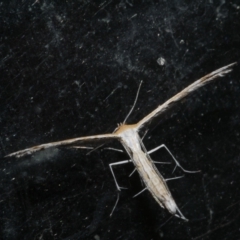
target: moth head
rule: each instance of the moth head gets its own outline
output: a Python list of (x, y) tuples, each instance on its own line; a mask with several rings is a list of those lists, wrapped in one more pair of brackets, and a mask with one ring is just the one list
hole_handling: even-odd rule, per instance
[(124, 123), (118, 123), (117, 126), (113, 132), (114, 133), (115, 133), (120, 129), (123, 124)]

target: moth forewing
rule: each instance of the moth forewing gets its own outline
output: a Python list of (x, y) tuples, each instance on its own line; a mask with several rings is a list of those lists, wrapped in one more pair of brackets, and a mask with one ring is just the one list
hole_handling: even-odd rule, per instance
[(84, 137), (74, 138), (60, 141), (52, 142), (34, 146), (29, 148), (12, 153), (5, 156), (6, 157), (14, 157), (12, 156), (19, 157), (23, 157), (23, 156), (32, 154), (38, 151), (43, 150), (50, 148), (64, 146), (72, 145), (73, 144), (92, 143), (100, 141), (105, 141), (114, 139), (118, 139), (118, 136), (114, 134), (103, 134), (99, 135), (89, 136)]
[(188, 86), (161, 105), (160, 105), (153, 111), (146, 116), (136, 124), (136, 128), (139, 130), (143, 127), (150, 123), (152, 119), (158, 116), (167, 110), (175, 103), (182, 99), (192, 92), (197, 90), (199, 88), (209, 83), (216, 78), (225, 76), (228, 73), (232, 71), (232, 67), (238, 63), (236, 62), (233, 63), (218, 69), (206, 75), (198, 80), (197, 80)]

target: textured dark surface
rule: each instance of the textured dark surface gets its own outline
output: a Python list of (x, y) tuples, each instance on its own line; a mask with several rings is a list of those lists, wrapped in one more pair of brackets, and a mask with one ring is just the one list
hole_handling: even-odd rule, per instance
[[(0, 1), (0, 104), (1, 143), (0, 182), (0, 239), (182, 239), (239, 239), (240, 203), (239, 189), (240, 153), (240, 84), (239, 64), (229, 75), (204, 87), (180, 103), (163, 116), (154, 121), (143, 140), (148, 150), (165, 143), (185, 168), (202, 171), (198, 174), (185, 174), (185, 178), (167, 183), (180, 209), (190, 221), (187, 223), (170, 215), (166, 210), (161, 209), (147, 192), (136, 198), (131, 197), (143, 188), (137, 174), (127, 178), (133, 169), (131, 164), (118, 166), (114, 169), (120, 185), (129, 188), (120, 193), (120, 200), (112, 217), (108, 217), (117, 199), (117, 191), (107, 164), (127, 159), (127, 154), (98, 149), (88, 156), (86, 150), (55, 149), (19, 159), (3, 159), (6, 154), (38, 144), (75, 137), (111, 132), (125, 117), (132, 106), (139, 83), (144, 80), (136, 108), (128, 122), (133, 123), (139, 120), (170, 97), (197, 79), (218, 68), (240, 59), (240, 1), (216, 1), (104, 1), (96, 3), (92, 1), (29, 1)], [(172, 175), (173, 165), (158, 165), (162, 174), (167, 178), (184, 174), (179, 169)], [(162, 150), (153, 154), (153, 160), (170, 161), (169, 155)], [(118, 143), (108, 143), (110, 147), (122, 148)], [(164, 59), (164, 65), (160, 65), (160, 59)]]

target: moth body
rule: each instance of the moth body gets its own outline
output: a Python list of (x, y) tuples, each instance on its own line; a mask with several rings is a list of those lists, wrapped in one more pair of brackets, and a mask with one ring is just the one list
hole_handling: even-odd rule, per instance
[(131, 159), (137, 170), (146, 187), (146, 189), (150, 192), (153, 197), (162, 208), (165, 208), (172, 214), (187, 221), (187, 220), (180, 211), (175, 202), (167, 186), (166, 182), (154, 164), (153, 161), (147, 152), (137, 131), (132, 125), (121, 125), (115, 133), (117, 135), (119, 135), (119, 139)]

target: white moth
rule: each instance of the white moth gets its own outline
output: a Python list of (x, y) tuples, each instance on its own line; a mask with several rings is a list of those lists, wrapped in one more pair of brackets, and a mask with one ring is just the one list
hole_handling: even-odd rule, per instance
[[(132, 109), (122, 124), (119, 125), (113, 133), (90, 136), (76, 138), (60, 141), (43, 144), (15, 152), (8, 155), (5, 157), (20, 157), (31, 154), (35, 152), (49, 148), (63, 146), (67, 146), (75, 144), (89, 143), (99, 141), (113, 140), (115, 139), (121, 142), (129, 156), (145, 185), (147, 190), (151, 193), (153, 197), (162, 208), (166, 208), (171, 214), (184, 220), (187, 220), (180, 211), (171, 194), (167, 186), (166, 181), (159, 172), (155, 166), (153, 161), (149, 155), (139, 135), (139, 131), (148, 124), (156, 117), (164, 112), (172, 106), (172, 104), (180, 100), (189, 94), (213, 80), (219, 77), (222, 77), (226, 74), (232, 71), (232, 67), (237, 63), (232, 63), (217, 70), (199, 79), (168, 100), (142, 119), (138, 123), (130, 125), (125, 124), (125, 123), (133, 108)], [(171, 155), (175, 161), (177, 166), (178, 166), (185, 171), (179, 164), (165, 145), (164, 144), (157, 148), (158, 149), (164, 147)], [(116, 185), (119, 191), (120, 189), (117, 183), (114, 174), (113, 174)], [(118, 164), (129, 162), (130, 161), (123, 161)], [(112, 173), (113, 173), (111, 166), (110, 166)]]

